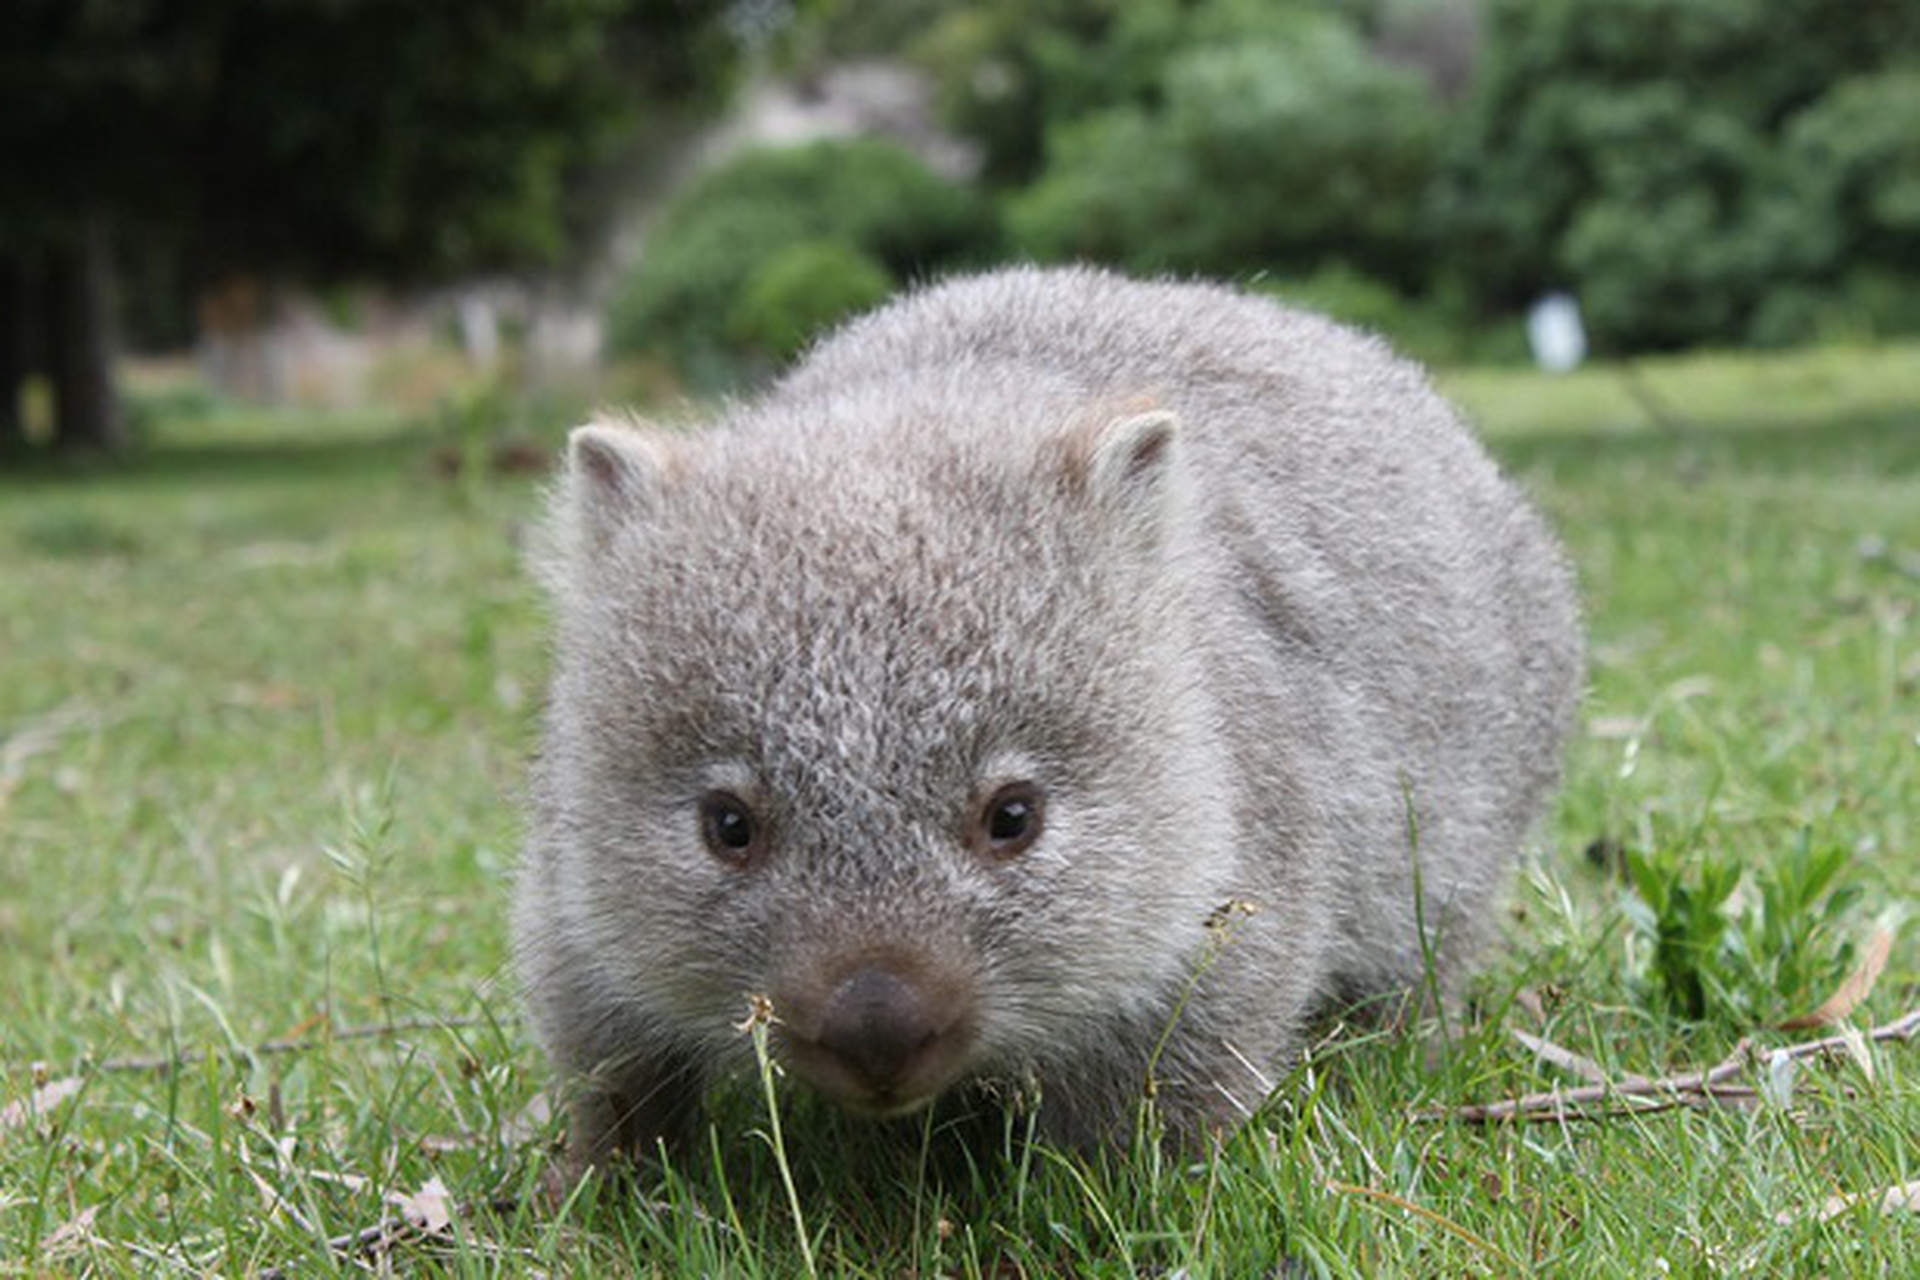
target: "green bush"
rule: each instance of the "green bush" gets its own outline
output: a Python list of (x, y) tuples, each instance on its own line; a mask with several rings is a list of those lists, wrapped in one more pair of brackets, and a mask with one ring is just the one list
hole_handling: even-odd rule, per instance
[[(1187, 0), (966, 0), (951, 4), (910, 48), (913, 60), (932, 78), (946, 123), (981, 149), (985, 181), (1002, 188), (1033, 181), (1047, 160), (1047, 132), (1062, 122), (1125, 104), (1148, 105), (1157, 95), (1160, 70), (1187, 25)], [(890, 0), (867, 0), (872, 8), (887, 8)]]
[(1805, 832), (1794, 849), (1771, 859), (1746, 859), (1688, 848), (1627, 851), (1630, 893), (1622, 902), (1651, 993), (1675, 1015), (1694, 1021), (1719, 1016), (1740, 1025), (1774, 1023), (1812, 1010), (1853, 966), (1864, 892), (1845, 849), (1815, 845)]
[(1255, 24), (1250, 6), (1216, 1), (1197, 12), (1182, 44), (1165, 57), (1151, 102), (1129, 101), (1058, 122), (1047, 134), (1047, 164), (1038, 181), (1009, 205), (1009, 229), (1018, 248), (1041, 259), (1095, 258), (1143, 271), (1183, 270), (1233, 276), (1264, 268), (1302, 271), (1334, 258), (1406, 285), (1418, 279), (1422, 255), (1421, 203), (1431, 179), (1439, 119), (1420, 76), (1374, 57), (1354, 24), (1324, 10), (1268, 6)]
[(650, 236), (636, 267), (617, 289), (609, 319), (609, 343), (615, 354), (655, 353), (671, 359), (695, 386), (713, 386), (738, 374), (743, 365), (775, 357), (776, 351), (740, 341), (732, 328), (746, 291), (775, 258), (797, 245), (830, 241), (854, 251), (885, 272), (889, 286), (984, 256), (993, 239), (993, 222), (984, 201), (966, 188), (942, 178), (900, 147), (873, 141), (819, 143), (796, 149), (749, 151), (698, 179), (670, 203)]
[(1495, 332), (1474, 324), (1463, 305), (1449, 297), (1410, 298), (1378, 280), (1337, 263), (1304, 276), (1248, 281), (1249, 288), (1287, 304), (1314, 311), (1382, 336), (1403, 353), (1429, 364), (1455, 364), (1471, 360), (1489, 363), (1515, 362), (1526, 356), (1519, 326), (1512, 326), (1508, 341), (1500, 343)]
[(797, 355), (816, 334), (853, 314), (879, 304), (893, 290), (893, 279), (884, 267), (867, 254), (842, 242), (821, 240), (797, 242), (769, 258), (752, 274), (728, 316), (727, 333), (734, 342), (784, 364)]
[[(1835, 0), (1492, 0), (1482, 68), (1433, 206), (1457, 284), (1485, 310), (1514, 310), (1550, 288), (1570, 288), (1581, 300), (1590, 332), (1602, 350), (1628, 351), (1711, 343), (1796, 341), (1830, 327), (1851, 272), (1904, 276), (1920, 254), (1920, 142), (1911, 122), (1920, 114), (1920, 24), (1912, 5), (1858, 7)], [(1899, 307), (1877, 308), (1870, 324), (1896, 325)]]

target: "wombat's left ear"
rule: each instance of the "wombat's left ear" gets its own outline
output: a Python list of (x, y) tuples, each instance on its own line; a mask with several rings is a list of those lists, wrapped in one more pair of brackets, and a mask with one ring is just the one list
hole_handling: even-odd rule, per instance
[(1171, 517), (1181, 493), (1180, 424), (1174, 412), (1157, 409), (1110, 419), (1075, 440), (1073, 467), (1087, 495), (1144, 533), (1157, 534)]
[(1084, 463), (1088, 488), (1095, 493), (1120, 495), (1164, 485), (1179, 432), (1178, 416), (1167, 410), (1153, 410), (1110, 420), (1090, 437)]

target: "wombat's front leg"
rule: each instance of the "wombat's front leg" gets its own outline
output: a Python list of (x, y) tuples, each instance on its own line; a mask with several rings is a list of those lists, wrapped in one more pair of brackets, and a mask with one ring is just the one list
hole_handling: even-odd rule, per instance
[(627, 1060), (617, 1068), (606, 1067), (574, 1079), (568, 1104), (570, 1125), (565, 1159), (561, 1169), (562, 1191), (568, 1191), (590, 1172), (614, 1177), (627, 1168), (657, 1160), (662, 1153), (684, 1151), (703, 1089), (697, 1073), (683, 1062), (667, 1057)]

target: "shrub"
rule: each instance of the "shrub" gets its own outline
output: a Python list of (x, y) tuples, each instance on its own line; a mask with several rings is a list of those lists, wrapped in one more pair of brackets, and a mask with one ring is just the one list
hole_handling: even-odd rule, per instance
[(1250, 288), (1288, 304), (1321, 313), (1348, 324), (1379, 334), (1402, 352), (1427, 364), (1450, 364), (1472, 359), (1489, 361), (1513, 358), (1514, 352), (1499, 350), (1490, 333), (1471, 324), (1462, 307), (1448, 298), (1410, 298), (1378, 280), (1337, 263), (1301, 277), (1250, 280)]
[(1864, 890), (1844, 849), (1816, 845), (1805, 832), (1794, 848), (1776, 859), (1752, 861), (1694, 847), (1627, 851), (1630, 894), (1622, 900), (1651, 994), (1671, 1012), (1693, 1021), (1719, 1016), (1742, 1025), (1773, 1022), (1810, 1011), (1853, 966)]
[(1392, 66), (1369, 53), (1355, 27), (1324, 11), (1283, 11), (1256, 29), (1242, 29), (1215, 14), (1217, 31), (1199, 23), (1192, 42), (1173, 51), (1162, 69), (1156, 102), (1127, 102), (1058, 123), (1047, 134), (1047, 166), (1037, 183), (1011, 203), (1009, 228), (1019, 248), (1039, 258), (1091, 257), (1146, 271), (1171, 269), (1233, 275), (1261, 268), (1305, 270), (1333, 257), (1404, 284), (1418, 275), (1421, 203), (1434, 172), (1430, 158), (1439, 123), (1428, 90), (1416, 73)]
[(854, 313), (873, 307), (885, 299), (894, 285), (885, 267), (864, 252), (840, 242), (823, 240), (794, 243), (765, 261), (749, 279), (728, 316), (727, 333), (736, 344), (784, 364), (798, 354), (816, 334)]
[(1861, 264), (1899, 274), (1920, 252), (1920, 153), (1909, 123), (1920, 108), (1920, 76), (1900, 69), (1920, 53), (1920, 29), (1910, 6), (1852, 6), (1833, 0), (1492, 0), (1484, 63), (1434, 207), (1458, 281), (1486, 309), (1518, 308), (1551, 287), (1578, 294), (1592, 335), (1604, 351), (1669, 348), (1702, 342), (1791, 341), (1822, 327), (1845, 274)]
[(989, 211), (973, 192), (934, 173), (909, 152), (885, 142), (824, 142), (794, 149), (750, 151), (699, 178), (668, 205), (635, 267), (616, 292), (609, 321), (609, 343), (616, 354), (658, 353), (675, 362), (695, 386), (712, 386), (738, 373), (743, 360), (771, 357), (775, 352), (743, 345), (733, 330), (736, 308), (748, 308), (743, 295), (775, 258), (797, 245), (831, 242), (853, 251), (884, 272), (889, 286), (984, 255), (994, 233)]

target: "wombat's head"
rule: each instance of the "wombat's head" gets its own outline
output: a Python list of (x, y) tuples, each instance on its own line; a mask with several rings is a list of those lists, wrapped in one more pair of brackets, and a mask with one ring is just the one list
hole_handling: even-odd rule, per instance
[(557, 666), (533, 817), (546, 917), (526, 926), (564, 939), (594, 970), (581, 981), (605, 1006), (582, 1015), (624, 1020), (703, 1062), (736, 1056), (749, 995), (772, 997), (782, 1059), (823, 1091), (858, 1111), (887, 1115), (920, 1106), (961, 1076), (1019, 1077), (1169, 1016), (1223, 889), (1236, 831), (1216, 705), (1200, 679), (1191, 526), (1179, 429), (1168, 413), (1069, 414), (982, 429), (932, 409), (829, 405), (813, 420), (745, 423), (692, 438), (604, 423), (576, 430), (553, 505), (546, 573), (559, 616)]

